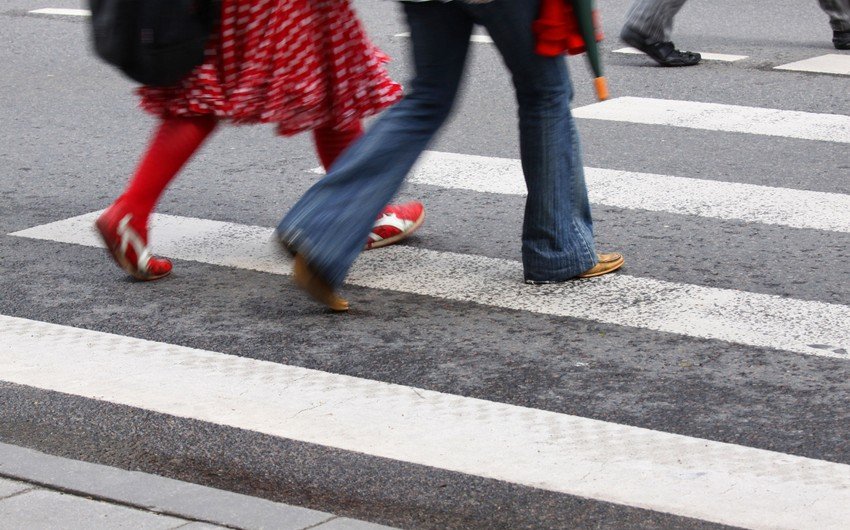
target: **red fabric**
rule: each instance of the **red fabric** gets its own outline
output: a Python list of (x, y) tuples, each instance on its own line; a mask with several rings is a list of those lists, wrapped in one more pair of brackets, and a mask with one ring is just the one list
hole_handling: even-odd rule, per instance
[[(533, 24), (533, 30), (537, 38), (536, 53), (540, 55), (552, 57), (566, 53), (570, 55), (580, 54), (586, 51), (586, 45), (579, 29), (579, 25), (572, 7), (568, 0), (542, 0), (539, 18)], [(596, 30), (596, 42), (603, 40), (603, 36), (600, 30), (601, 26), (598, 21), (598, 12), (594, 10), (594, 26)]]
[(331, 127), (321, 127), (313, 130), (313, 135), (317, 153), (325, 170), (329, 169), (342, 152), (358, 138), (362, 135), (363, 129), (360, 122), (355, 122), (352, 126), (342, 129), (338, 129)]
[(388, 58), (370, 42), (348, 0), (223, 0), (221, 26), (208, 46), (206, 60), (177, 86), (165, 88), (145, 87), (140, 88), (143, 109), (161, 117), (211, 115), (238, 123), (275, 123), (280, 134), (288, 135), (323, 126), (345, 129), (366, 116), (374, 114), (401, 98), (401, 87), (390, 79), (383, 65)]
[(154, 134), (153, 138), (136, 171), (123, 194), (116, 202), (133, 214), (132, 227), (147, 241), (147, 221), (159, 198), (173, 178), (197, 150), (216, 127), (217, 119), (211, 116), (186, 118), (172, 118), (162, 121)]

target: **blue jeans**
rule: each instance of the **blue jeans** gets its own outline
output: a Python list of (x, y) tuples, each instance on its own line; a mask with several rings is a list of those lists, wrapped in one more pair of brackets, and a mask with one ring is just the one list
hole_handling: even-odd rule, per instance
[(473, 26), (479, 23), (488, 30), (512, 75), (518, 102), (521, 158), (528, 191), (522, 235), (522, 252), (525, 280), (536, 282), (564, 281), (583, 272), (596, 264), (591, 215), (583, 173), (578, 135), (569, 107), (572, 90), (564, 58), (547, 58), (534, 54), (534, 38), (531, 28), (539, 9), (539, 0), (497, 0), (482, 4), (428, 2), (403, 4), (411, 31), (415, 74), (409, 95), (379, 118), (366, 134), (342, 155), (324, 178), (315, 184), (282, 220), (277, 230), (278, 237), (293, 250), (302, 253), (309, 265), (333, 287), (339, 287), (362, 248), (376, 216), (397, 192), (411, 168), (450, 114), (462, 77)]

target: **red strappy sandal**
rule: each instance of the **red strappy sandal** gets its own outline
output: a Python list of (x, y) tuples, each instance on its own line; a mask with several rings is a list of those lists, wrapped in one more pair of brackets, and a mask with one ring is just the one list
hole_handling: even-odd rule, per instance
[(110, 254), (118, 265), (133, 277), (142, 281), (149, 281), (159, 279), (171, 273), (173, 267), (170, 260), (152, 255), (147, 246), (145, 226), (134, 226), (138, 223), (130, 211), (116, 203), (102, 214), (97, 220), (95, 225)]

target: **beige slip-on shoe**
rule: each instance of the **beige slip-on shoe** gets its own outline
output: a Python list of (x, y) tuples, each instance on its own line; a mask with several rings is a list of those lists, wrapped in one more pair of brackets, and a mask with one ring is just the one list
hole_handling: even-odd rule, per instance
[(342, 312), (350, 310), (348, 301), (336, 294), (332, 287), (311, 268), (301, 254), (296, 254), (294, 258), (293, 275), (294, 283), (314, 299), (336, 312)]
[(599, 261), (595, 266), (582, 273), (577, 276), (579, 278), (589, 278), (603, 275), (618, 270), (624, 263), (624, 256), (618, 253), (600, 253), (598, 255)]

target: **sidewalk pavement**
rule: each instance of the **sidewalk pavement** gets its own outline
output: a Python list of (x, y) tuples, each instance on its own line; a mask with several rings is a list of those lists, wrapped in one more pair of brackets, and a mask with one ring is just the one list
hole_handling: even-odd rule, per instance
[(332, 514), (284, 504), (148, 474), (67, 459), (0, 442), (0, 530), (93, 529), (107, 528), (204, 530), (220, 528), (302, 530), (388, 530), (388, 527), (336, 516)]

